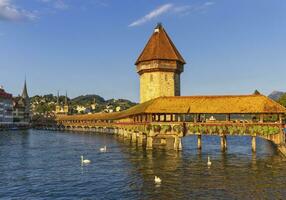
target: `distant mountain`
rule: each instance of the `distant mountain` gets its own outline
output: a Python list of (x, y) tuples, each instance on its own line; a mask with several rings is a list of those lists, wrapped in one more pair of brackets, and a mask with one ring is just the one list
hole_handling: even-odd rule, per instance
[(276, 101), (280, 99), (280, 97), (286, 92), (278, 91), (274, 91), (269, 95), (268, 96), (268, 97)]

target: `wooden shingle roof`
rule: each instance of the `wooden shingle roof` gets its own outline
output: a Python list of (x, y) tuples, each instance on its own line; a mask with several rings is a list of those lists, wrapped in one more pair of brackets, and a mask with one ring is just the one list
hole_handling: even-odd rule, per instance
[(286, 113), (286, 108), (274, 101), (267, 97), (263, 95), (230, 95), (226, 96), (185, 96), (163, 97), (159, 97), (146, 102), (135, 106), (127, 110), (120, 112), (113, 113), (84, 115), (62, 116), (58, 119), (66, 120), (71, 119), (81, 119), (85, 120), (92, 119), (117, 119), (124, 118), (135, 115), (139, 114), (158, 113), (174, 113), (181, 114), (179, 113), (202, 114), (281, 114)]
[(138, 58), (135, 64), (137, 65), (139, 63), (144, 61), (159, 60), (169, 60), (178, 61), (182, 63), (183, 64), (185, 64), (185, 61), (181, 55), (168, 35), (161, 24), (158, 24), (149, 40), (147, 44)]
[(133, 107), (134, 111), (132, 112), (155, 113), (187, 113), (214, 114), (227, 114), (231, 113), (236, 114), (251, 114), (267, 113), (271, 114), (278, 113), (286, 113), (286, 108), (278, 103), (263, 95), (228, 95), (226, 96), (183, 96), (165, 97), (161, 97), (157, 98), (145, 103), (137, 105), (137, 108)]

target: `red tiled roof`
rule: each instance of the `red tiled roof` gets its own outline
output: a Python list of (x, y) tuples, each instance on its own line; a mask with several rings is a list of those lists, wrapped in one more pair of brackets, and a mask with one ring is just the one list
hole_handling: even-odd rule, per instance
[(3, 90), (5, 89), (0, 89), (0, 97), (5, 98), (12, 99), (12, 94), (7, 93)]

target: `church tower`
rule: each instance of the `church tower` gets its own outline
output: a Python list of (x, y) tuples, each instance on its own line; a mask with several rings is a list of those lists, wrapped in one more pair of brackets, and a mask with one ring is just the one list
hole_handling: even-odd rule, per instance
[(69, 114), (69, 105), (68, 101), (67, 92), (66, 93), (65, 99), (64, 108), (63, 106), (64, 112), (65, 114)]
[(56, 112), (55, 110), (56, 114), (57, 114), (61, 113), (61, 109), (62, 111), (59, 97), (59, 92), (58, 90), (57, 97), (57, 101), (56, 108)]
[(24, 101), (25, 108), (24, 111), (24, 121), (26, 122), (30, 122), (30, 100), (27, 89), (26, 77), (25, 80), (24, 85), (21, 97)]
[(178, 51), (168, 35), (160, 23), (155, 27), (154, 31), (147, 44), (138, 58), (135, 64), (137, 67), (137, 72), (140, 77), (140, 103), (162, 96), (180, 96), (180, 75), (183, 71), (185, 62), (183, 58)]
[(60, 96), (58, 91), (57, 98), (57, 100), (55, 114), (58, 115), (66, 115), (70, 114), (70, 109), (68, 101), (67, 92), (66, 94), (64, 102), (64, 103), (63, 105), (60, 101)]

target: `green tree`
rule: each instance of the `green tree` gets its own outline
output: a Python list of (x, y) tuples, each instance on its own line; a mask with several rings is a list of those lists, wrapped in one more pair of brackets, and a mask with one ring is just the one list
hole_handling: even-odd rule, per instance
[(278, 99), (278, 103), (279, 103), (285, 107), (286, 107), (286, 93), (285, 93)]

